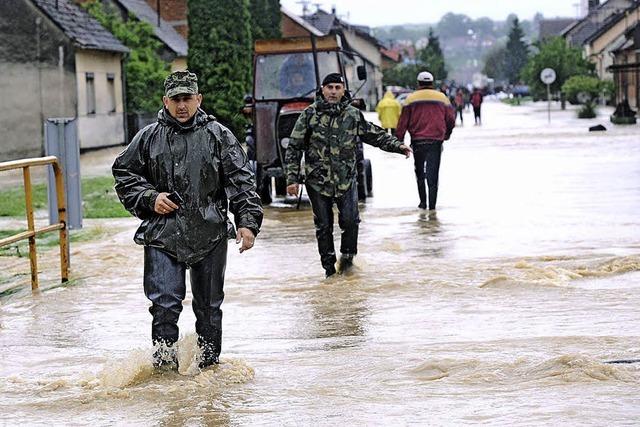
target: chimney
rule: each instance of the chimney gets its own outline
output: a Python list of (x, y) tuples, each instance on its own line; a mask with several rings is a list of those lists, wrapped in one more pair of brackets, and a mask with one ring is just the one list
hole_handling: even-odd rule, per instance
[(599, 0), (588, 0), (588, 11), (590, 12), (597, 8), (599, 5)]
[(336, 14), (336, 7), (334, 4), (331, 9), (331, 14), (335, 16)]

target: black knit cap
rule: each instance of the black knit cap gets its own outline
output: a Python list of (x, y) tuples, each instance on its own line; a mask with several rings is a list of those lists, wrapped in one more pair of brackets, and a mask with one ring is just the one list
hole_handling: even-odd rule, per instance
[(339, 73), (331, 73), (327, 75), (326, 75), (323, 80), (322, 82), (322, 86), (333, 83), (337, 83), (344, 84), (344, 80), (341, 74)]

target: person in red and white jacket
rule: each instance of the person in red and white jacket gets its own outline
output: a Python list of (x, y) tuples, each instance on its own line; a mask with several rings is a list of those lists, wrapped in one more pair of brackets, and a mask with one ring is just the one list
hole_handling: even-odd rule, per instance
[(429, 71), (421, 71), (417, 77), (418, 89), (407, 97), (396, 130), (396, 136), (402, 142), (407, 131), (410, 135), (412, 148), (414, 153), (415, 172), (420, 200), (419, 209), (427, 209), (427, 193), (425, 185), (426, 178), (428, 189), (428, 204), (429, 210), (435, 210), (438, 190), (438, 179), (443, 141), (448, 140), (455, 125), (455, 109), (445, 94), (434, 89), (434, 77)]

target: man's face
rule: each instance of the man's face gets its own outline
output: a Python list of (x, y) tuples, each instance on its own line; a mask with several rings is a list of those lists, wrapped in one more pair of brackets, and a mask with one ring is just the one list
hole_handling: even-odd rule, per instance
[(192, 94), (180, 94), (170, 98), (163, 96), (163, 102), (165, 107), (172, 117), (173, 117), (181, 123), (184, 123), (188, 121), (194, 116), (201, 104), (202, 98), (201, 94), (194, 95)]
[(322, 87), (322, 93), (326, 101), (332, 104), (338, 103), (341, 100), (345, 93), (345, 86), (340, 83), (328, 83)]
[(292, 86), (297, 87), (302, 86), (304, 83), (304, 76), (300, 73), (293, 73), (290, 80)]

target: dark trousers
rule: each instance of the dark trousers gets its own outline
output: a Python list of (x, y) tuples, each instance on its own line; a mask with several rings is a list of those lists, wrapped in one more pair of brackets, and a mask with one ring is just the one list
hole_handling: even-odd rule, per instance
[(341, 253), (347, 255), (356, 255), (358, 234), (360, 218), (359, 219), (357, 185), (354, 181), (348, 191), (340, 197), (329, 197), (321, 194), (307, 185), (307, 191), (312, 207), (318, 247), (322, 265), (325, 270), (333, 268), (336, 260), (333, 237), (333, 225), (334, 221), (333, 204), (337, 205), (339, 213), (338, 217), (339, 225), (342, 231), (341, 240)]
[(427, 194), (425, 186), (425, 180), (426, 178), (428, 189), (428, 203), (429, 209), (435, 209), (437, 199), (438, 187), (438, 180), (442, 149), (442, 141), (434, 141), (432, 142), (421, 142), (412, 144), (416, 177), (421, 207), (426, 207), (427, 201)]
[(463, 107), (457, 107), (456, 111), (457, 111), (456, 117), (458, 115), (459, 115), (461, 124), (463, 124)]
[(145, 294), (152, 304), (149, 310), (153, 317), (152, 326), (152, 339), (154, 343), (163, 343), (171, 345), (178, 340), (179, 333), (177, 324), (186, 292), (185, 275), (186, 269), (190, 267), (190, 278), (193, 297), (192, 306), (196, 319), (196, 330), (200, 341), (216, 343), (219, 351), (219, 346), (221, 334), (222, 311), (220, 307), (224, 298), (223, 286), (226, 265), (227, 239), (221, 239), (216, 243), (214, 248), (203, 259), (192, 265), (188, 266), (162, 251), (153, 247), (145, 247), (144, 266), (144, 288)]
[(481, 123), (481, 107), (479, 106), (477, 107), (473, 107), (475, 123), (477, 124)]

